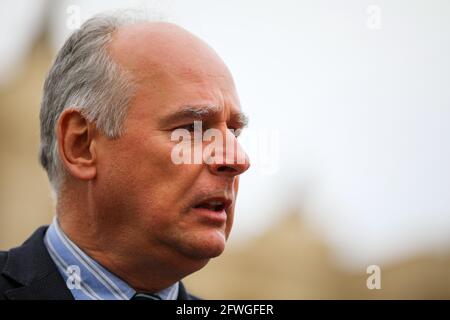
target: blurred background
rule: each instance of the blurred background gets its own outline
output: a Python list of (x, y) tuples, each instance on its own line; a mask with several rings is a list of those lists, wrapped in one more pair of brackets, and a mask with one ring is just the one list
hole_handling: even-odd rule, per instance
[[(202, 38), (217, 50), (234, 75), (244, 111), (251, 116), (250, 127), (241, 139), (253, 162), (252, 169), (242, 177), (234, 229), (225, 253), (185, 280), (192, 292), (205, 298), (246, 299), (391, 299), (450, 299), (450, 2), (446, 0), (310, 0), (250, 1), (165, 0), (158, 1), (0, 0), (0, 251), (19, 245), (39, 226), (50, 223), (54, 213), (46, 175), (38, 163), (39, 131), (38, 117), (43, 81), (57, 51), (69, 34), (85, 20), (97, 12), (120, 8), (137, 8), (146, 11), (149, 16), (179, 24)], [(379, 266), (381, 273), (380, 289), (368, 289), (368, 266)]]

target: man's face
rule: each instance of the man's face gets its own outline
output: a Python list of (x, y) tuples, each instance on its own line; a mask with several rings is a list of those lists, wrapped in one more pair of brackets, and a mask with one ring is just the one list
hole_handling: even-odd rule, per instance
[[(114, 141), (101, 137), (97, 143), (98, 157), (98, 168), (94, 196), (103, 213), (99, 220), (116, 235), (117, 245), (127, 249), (132, 248), (134, 254), (166, 255), (170, 253), (195, 259), (207, 259), (219, 255), (223, 250), (232, 226), (238, 185), (238, 176), (249, 168), (248, 161), (216, 164), (175, 164), (171, 157), (173, 148), (181, 142), (170, 139), (174, 130), (181, 128), (190, 130), (194, 121), (202, 121), (203, 129), (215, 128), (221, 131), (224, 140), (236, 142), (236, 138), (230, 129), (240, 129), (242, 125), (242, 114), (232, 78), (227, 69), (214, 52), (192, 36), (176, 28), (169, 28), (169, 32), (160, 37), (150, 32), (151, 44), (145, 44), (132, 28), (118, 33), (112, 49), (113, 57), (127, 69), (133, 72), (138, 84), (125, 121), (122, 136)], [(243, 152), (239, 145), (235, 150), (235, 159)], [(215, 152), (223, 152), (226, 157), (225, 146)], [(211, 142), (199, 142), (204, 148)], [(186, 142), (192, 147), (195, 142)], [(167, 260), (174, 256), (169, 254)]]

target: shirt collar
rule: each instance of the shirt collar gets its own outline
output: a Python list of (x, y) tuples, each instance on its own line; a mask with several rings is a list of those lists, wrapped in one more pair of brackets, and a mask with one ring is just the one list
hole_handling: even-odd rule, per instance
[[(76, 300), (129, 300), (137, 292), (121, 279), (110, 272), (99, 264), (80, 249), (76, 244), (71, 241), (59, 226), (56, 216), (47, 231), (44, 240), (45, 245), (51, 257), (65, 281), (68, 288)], [(176, 300), (178, 296), (179, 286), (178, 282), (173, 285), (156, 293), (162, 300)]]

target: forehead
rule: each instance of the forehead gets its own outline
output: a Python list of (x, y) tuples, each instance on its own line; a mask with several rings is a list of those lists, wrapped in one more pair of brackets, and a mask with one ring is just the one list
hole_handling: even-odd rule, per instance
[(239, 103), (232, 77), (228, 69), (218, 55), (206, 44), (201, 40), (187, 31), (175, 25), (167, 23), (144, 23), (120, 28), (116, 33), (110, 48), (113, 59), (126, 70), (130, 72), (138, 85), (138, 91), (142, 99), (158, 103), (152, 103), (153, 107), (157, 105), (165, 107), (153, 111), (158, 114), (170, 112), (184, 105), (219, 105), (225, 110), (240, 109)]
[(192, 77), (200, 74), (226, 78), (232, 82), (232, 77), (224, 63), (214, 50), (201, 40), (194, 35), (178, 26), (168, 23), (157, 22), (159, 23), (144, 23), (122, 27), (114, 34), (110, 49), (111, 54), (116, 62), (134, 75), (137, 80), (147, 79), (152, 76), (157, 77), (168, 73), (186, 77)]

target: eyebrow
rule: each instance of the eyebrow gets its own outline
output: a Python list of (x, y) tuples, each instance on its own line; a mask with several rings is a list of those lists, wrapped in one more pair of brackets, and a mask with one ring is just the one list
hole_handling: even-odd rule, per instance
[[(202, 121), (213, 117), (218, 115), (222, 112), (222, 108), (218, 106), (212, 105), (206, 106), (185, 106), (181, 108), (177, 111), (173, 113), (162, 119), (162, 124), (167, 125), (171, 124), (185, 120), (200, 120)], [(249, 119), (247, 115), (242, 112), (235, 112), (231, 114), (231, 121), (241, 128), (248, 126)]]

